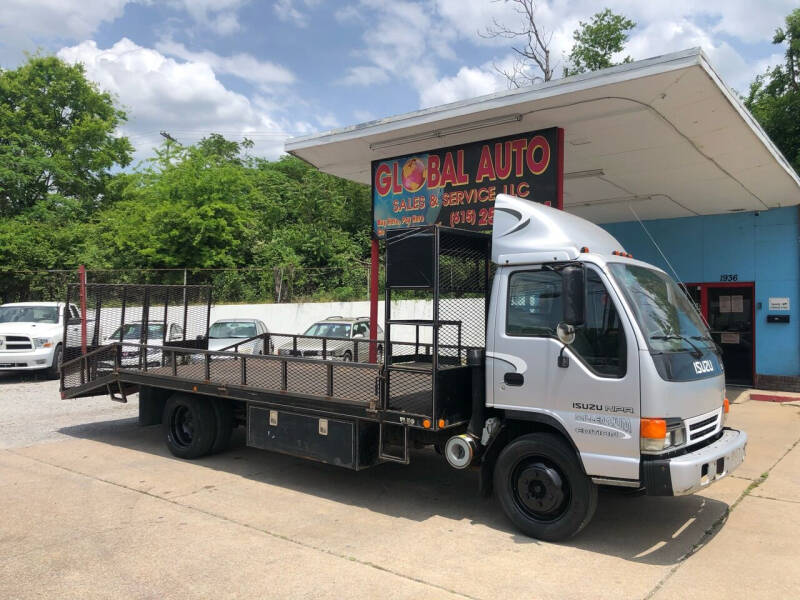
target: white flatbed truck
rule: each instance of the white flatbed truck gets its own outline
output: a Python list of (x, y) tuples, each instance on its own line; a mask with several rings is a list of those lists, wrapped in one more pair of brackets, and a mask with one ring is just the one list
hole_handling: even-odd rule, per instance
[[(409, 463), (412, 447), (435, 446), (454, 469), (480, 468), (482, 493), (496, 493), (507, 516), (525, 534), (545, 540), (562, 540), (578, 533), (594, 516), (598, 485), (628, 488), (656, 495), (683, 495), (697, 492), (735, 470), (744, 459), (747, 434), (724, 426), (728, 410), (722, 359), (700, 315), (679, 286), (662, 270), (632, 258), (610, 234), (577, 216), (502, 194), (496, 198), (492, 236), (434, 226), (388, 232), (386, 244), (386, 312), (384, 340), (363, 340), (358, 345), (384, 344), (381, 363), (366, 362), (364, 349), (348, 363), (325, 360), (326, 339), (311, 353), (305, 340), (294, 353), (278, 355), (204, 350), (201, 339), (162, 345), (162, 365), (130, 367), (115, 359), (130, 342), (99, 346), (63, 364), (61, 390), (64, 398), (109, 393), (117, 400), (138, 389), (141, 424), (162, 423), (168, 448), (177, 457), (194, 458), (225, 449), (233, 426), (246, 426), (248, 445), (358, 470), (389, 461)], [(431, 319), (403, 320), (391, 318), (392, 293), (429, 297)], [(265, 348), (297, 344), (298, 335), (262, 334)], [(181, 293), (165, 293), (163, 319), (167, 320), (167, 303)], [(106, 292), (89, 288), (88, 297)]]

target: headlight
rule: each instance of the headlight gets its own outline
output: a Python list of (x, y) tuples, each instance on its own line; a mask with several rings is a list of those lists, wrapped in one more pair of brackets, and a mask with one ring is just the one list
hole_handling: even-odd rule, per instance
[(686, 440), (685, 430), (682, 422), (679, 421), (668, 425), (666, 419), (662, 419), (642, 418), (640, 424), (640, 445), (641, 451), (650, 453), (661, 452), (670, 448), (676, 448), (684, 444)]
[(53, 346), (53, 340), (49, 338), (33, 338), (34, 346), (37, 348), (48, 348)]

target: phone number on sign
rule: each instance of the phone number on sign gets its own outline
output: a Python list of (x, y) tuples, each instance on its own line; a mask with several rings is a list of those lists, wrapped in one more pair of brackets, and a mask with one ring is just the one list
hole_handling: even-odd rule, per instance
[(453, 211), (449, 215), (449, 226), (453, 227), (464, 224), (471, 225), (476, 225), (480, 227), (491, 227), (493, 224), (493, 218), (494, 208), (482, 208), (478, 209), (470, 209)]

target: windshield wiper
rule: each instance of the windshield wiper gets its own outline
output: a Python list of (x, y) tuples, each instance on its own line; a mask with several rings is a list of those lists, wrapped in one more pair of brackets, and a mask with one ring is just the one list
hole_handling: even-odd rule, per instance
[(688, 337), (678, 334), (672, 333), (667, 334), (655, 335), (650, 337), (650, 339), (661, 340), (672, 340), (670, 339), (682, 340), (686, 342), (691, 346), (693, 350), (692, 355), (698, 358), (702, 358), (703, 354), (702, 350)]

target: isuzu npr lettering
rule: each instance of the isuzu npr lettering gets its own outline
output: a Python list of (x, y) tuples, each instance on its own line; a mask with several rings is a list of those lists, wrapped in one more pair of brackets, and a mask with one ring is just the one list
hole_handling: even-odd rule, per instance
[[(724, 426), (728, 410), (722, 359), (701, 316), (680, 287), (664, 271), (630, 256), (613, 237), (598, 226), (568, 213), (503, 194), (496, 198), (492, 236), (437, 226), (387, 231), (384, 340), (352, 339), (352, 362), (327, 356), (328, 338), (267, 333), (255, 337), (260, 354), (237, 351), (255, 346), (248, 339), (226, 350), (206, 350), (211, 291), (197, 286), (88, 286), (83, 290), (99, 327), (113, 330), (132, 318), (145, 322), (183, 322), (183, 340), (158, 340), (161, 363), (121, 361), (122, 353), (147, 357), (149, 339), (90, 346), (84, 354), (68, 348), (62, 368), (62, 397), (108, 394), (121, 402), (138, 390), (141, 425), (162, 423), (167, 445), (174, 455), (190, 459), (226, 449), (233, 427), (246, 427), (248, 445), (358, 470), (390, 461), (409, 463), (413, 449), (432, 445), (454, 469), (479, 469), (482, 494), (496, 493), (508, 518), (526, 535), (554, 542), (575, 535), (591, 520), (597, 503), (597, 486), (617, 486), (666, 496), (692, 494), (734, 471), (744, 459), (747, 434)], [(426, 300), (427, 318), (411, 320), (392, 317), (393, 296)], [(294, 350), (278, 355), (268, 352), (277, 346)], [(77, 295), (77, 287), (69, 287), (67, 303)]]

